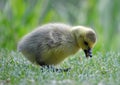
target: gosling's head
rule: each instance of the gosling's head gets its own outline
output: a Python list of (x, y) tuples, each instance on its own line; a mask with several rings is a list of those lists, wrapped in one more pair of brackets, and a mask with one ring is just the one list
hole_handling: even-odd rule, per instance
[(72, 30), (74, 37), (75, 35), (76, 42), (79, 48), (83, 48), (82, 49), (84, 52), (87, 58), (88, 57), (92, 57), (92, 49), (94, 46), (96, 42), (96, 35), (94, 30), (90, 28), (82, 26), (75, 26), (77, 27), (73, 27)]

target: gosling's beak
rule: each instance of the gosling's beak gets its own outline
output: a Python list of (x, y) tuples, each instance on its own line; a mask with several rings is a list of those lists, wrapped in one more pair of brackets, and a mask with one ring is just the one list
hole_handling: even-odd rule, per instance
[(84, 52), (87, 58), (88, 57), (92, 57), (92, 50), (90, 49), (86, 49), (88, 50), (84, 50)]

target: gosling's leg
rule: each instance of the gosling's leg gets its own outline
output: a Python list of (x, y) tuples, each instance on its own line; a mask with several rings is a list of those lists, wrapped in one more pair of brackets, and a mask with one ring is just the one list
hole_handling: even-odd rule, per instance
[(44, 63), (46, 62), (41, 62), (37, 60), (39, 59), (36, 59), (37, 63), (41, 66), (42, 73), (46, 68), (48, 71), (59, 72), (66, 72), (70, 71), (71, 68), (66, 68), (64, 69), (60, 68), (56, 68), (52, 65), (48, 65)]
[(60, 68), (56, 68), (52, 65), (46, 65), (42, 66), (41, 70), (44, 71), (47, 67), (48, 71), (59, 72), (66, 72), (70, 71), (71, 68), (66, 68), (64, 69)]

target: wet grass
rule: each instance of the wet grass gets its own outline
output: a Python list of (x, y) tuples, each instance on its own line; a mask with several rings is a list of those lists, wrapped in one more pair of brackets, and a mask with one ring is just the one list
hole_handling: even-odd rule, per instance
[[(120, 77), (119, 78), (120, 72), (120, 53), (114, 52), (109, 52), (102, 54), (104, 53), (99, 52), (95, 54), (94, 55), (92, 58), (88, 59), (85, 58), (83, 54), (80, 53), (78, 53), (74, 56), (72, 56), (70, 57), (58, 66), (56, 67), (60, 68), (64, 68), (71, 67), (72, 69), (68, 72), (61, 72), (61, 73), (49, 71), (46, 69), (42, 72), (39, 66), (34, 65), (32, 64), (25, 58), (19, 53), (14, 51), (10, 51), (3, 49), (1, 49), (0, 52), (0, 84), (7, 85), (5, 84), (12, 85), (65, 85), (63, 84), (70, 85), (119, 85)], [(82, 56), (83, 57), (78, 56), (81, 54)]]

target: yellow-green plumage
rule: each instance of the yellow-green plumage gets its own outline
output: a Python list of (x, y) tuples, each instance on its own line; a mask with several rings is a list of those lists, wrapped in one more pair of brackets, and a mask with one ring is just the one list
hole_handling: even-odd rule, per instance
[[(77, 51), (81, 49), (86, 50), (93, 47), (96, 41), (96, 36), (95, 32), (91, 29), (86, 27), (80, 26), (75, 26), (73, 27), (68, 25), (57, 23), (53, 23), (55, 24), (47, 24), (37, 28), (30, 33), (29, 33), (21, 39), (21, 40), (18, 45), (18, 50), (23, 53), (24, 56), (28, 58), (31, 62), (36, 63), (42, 66), (43, 65), (55, 65), (59, 63), (69, 56), (72, 55), (74, 55)], [(84, 41), (88, 43), (88, 46), (85, 45)]]

